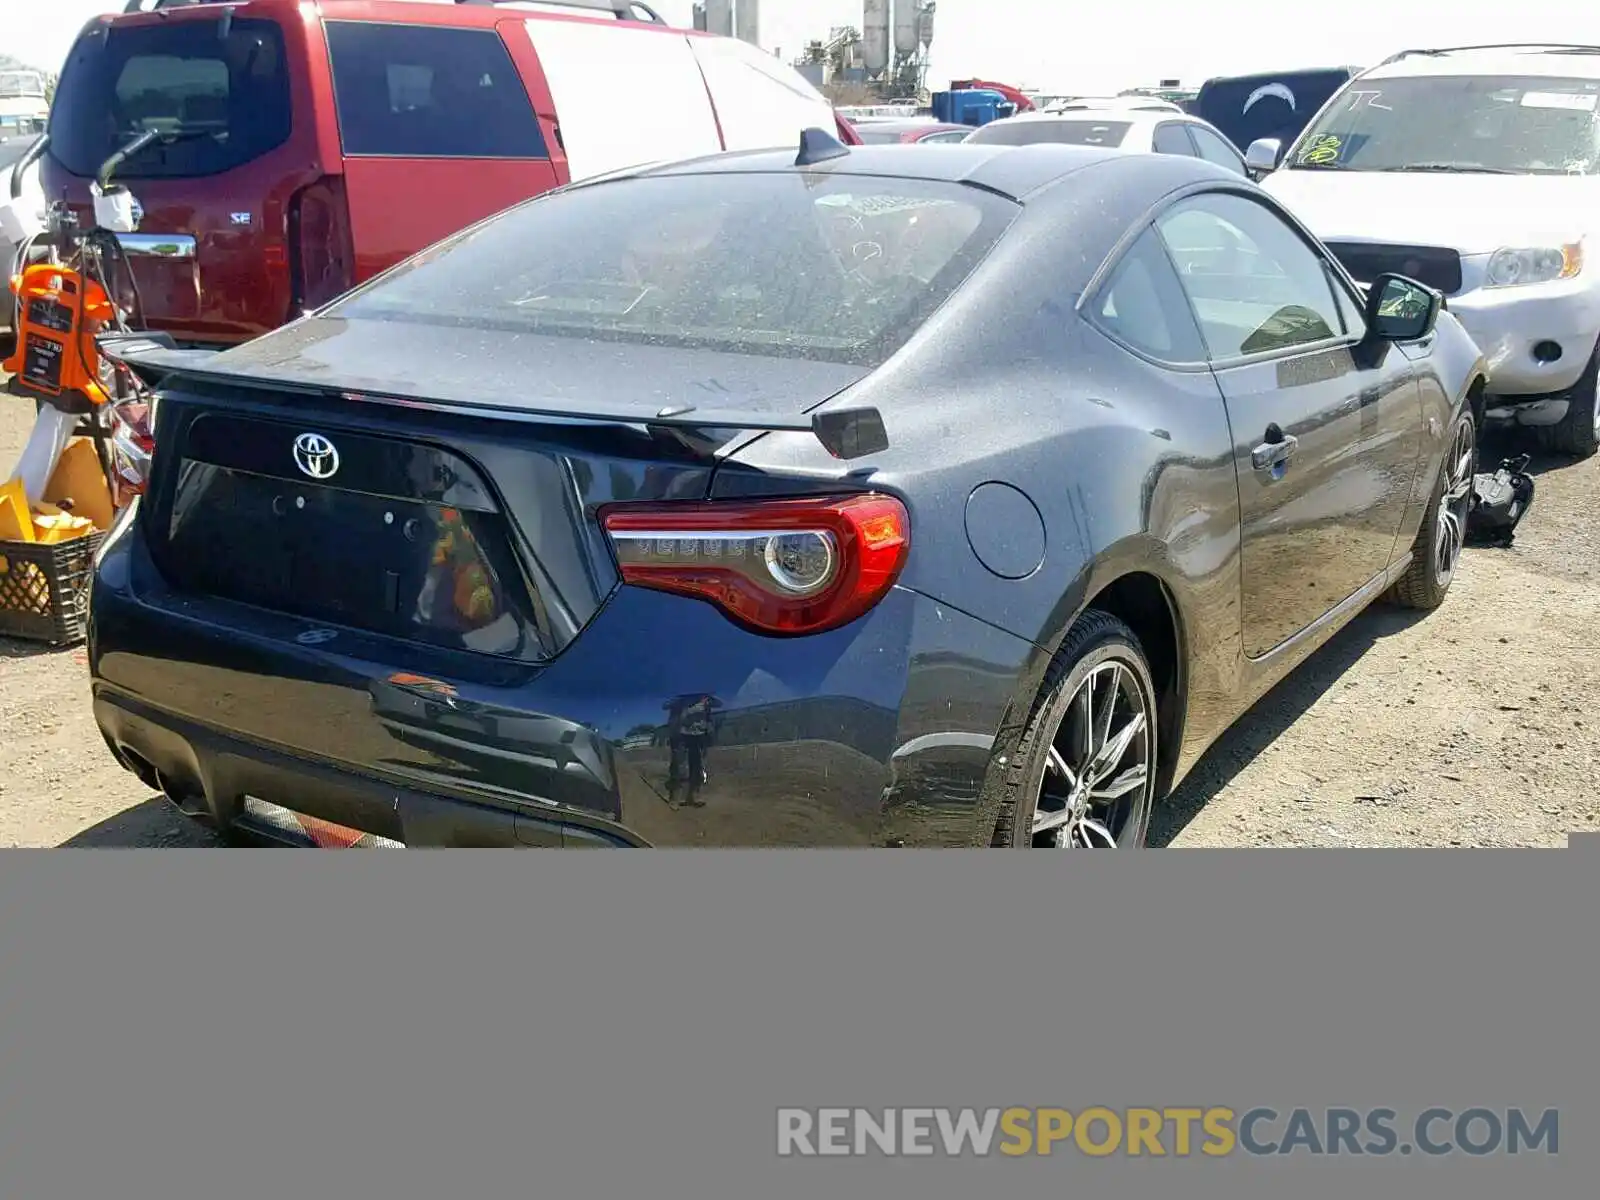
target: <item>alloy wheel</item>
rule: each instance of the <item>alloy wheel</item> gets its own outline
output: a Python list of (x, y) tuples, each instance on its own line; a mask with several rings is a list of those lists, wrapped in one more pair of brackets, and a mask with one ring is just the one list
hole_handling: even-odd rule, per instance
[(1435, 563), (1440, 584), (1445, 584), (1452, 578), (1465, 540), (1466, 526), (1471, 504), (1473, 483), (1474, 431), (1470, 424), (1463, 422), (1458, 427), (1445, 466), (1444, 492), (1439, 506), (1435, 542)]
[(1134, 672), (1115, 659), (1098, 663), (1077, 686), (1052, 740), (1032, 822), (1033, 847), (1078, 848), (1126, 848), (1134, 846), (1154, 774), (1152, 720), (1146, 694)]

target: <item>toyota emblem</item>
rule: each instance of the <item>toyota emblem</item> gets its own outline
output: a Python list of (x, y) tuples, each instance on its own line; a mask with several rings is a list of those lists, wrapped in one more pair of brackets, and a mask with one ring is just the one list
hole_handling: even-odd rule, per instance
[(315, 479), (328, 479), (338, 471), (340, 463), (338, 452), (329, 439), (319, 434), (306, 432), (301, 434), (294, 440), (293, 457), (296, 465), (306, 475)]

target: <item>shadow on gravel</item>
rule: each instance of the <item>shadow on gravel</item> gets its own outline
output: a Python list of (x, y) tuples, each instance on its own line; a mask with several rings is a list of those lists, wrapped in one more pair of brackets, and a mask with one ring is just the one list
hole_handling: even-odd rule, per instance
[(0, 636), (0, 659), (20, 660), (53, 655), (65, 655), (75, 651), (82, 652), (83, 648), (81, 644), (74, 646), (53, 646), (44, 642), (24, 640)]
[(1487, 430), (1479, 444), (1478, 472), (1486, 473), (1495, 471), (1504, 460), (1527, 454), (1531, 457), (1526, 472), (1534, 477), (1576, 466), (1585, 460), (1574, 456), (1545, 450), (1540, 447), (1533, 432), (1527, 429), (1512, 428)]
[(177, 813), (163, 797), (157, 795), (79, 833), (61, 844), (63, 848), (155, 848), (218, 847), (223, 845), (221, 840), (191, 820)]
[(1303, 715), (1325, 693), (1381, 639), (1404, 630), (1430, 614), (1378, 604), (1359, 617), (1253, 706), (1209, 749), (1184, 782), (1153, 814), (1147, 844), (1152, 847), (1166, 847), (1224, 787)]

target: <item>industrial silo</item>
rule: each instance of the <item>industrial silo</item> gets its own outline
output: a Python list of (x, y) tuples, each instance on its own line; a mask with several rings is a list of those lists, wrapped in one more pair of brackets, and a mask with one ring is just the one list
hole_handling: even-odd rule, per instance
[(934, 0), (926, 0), (919, 15), (918, 23), (920, 44), (924, 48), (930, 47), (933, 39), (935, 5)]
[(907, 56), (913, 55), (918, 51), (920, 42), (919, 34), (920, 0), (894, 0), (893, 47), (896, 55)]
[(759, 45), (759, 10), (760, 0), (737, 0), (735, 11), (737, 36), (740, 39), (752, 45)]
[(862, 35), (863, 51), (863, 63), (869, 78), (879, 77), (888, 66), (890, 59), (890, 0), (864, 0)]
[(712, 33), (730, 37), (734, 35), (733, 0), (705, 0), (705, 13), (706, 29)]

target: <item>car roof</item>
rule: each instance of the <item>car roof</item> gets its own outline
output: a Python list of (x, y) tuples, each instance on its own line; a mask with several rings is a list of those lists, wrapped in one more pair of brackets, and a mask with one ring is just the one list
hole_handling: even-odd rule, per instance
[(1064, 112), (1107, 111), (1182, 112), (1182, 107), (1172, 102), (1152, 97), (1117, 96), (1113, 97), (1080, 97), (1054, 104), (1041, 113), (1020, 115), (1056, 115)]
[(1004, 119), (1008, 121), (1038, 123), (1122, 122), (1137, 126), (1150, 125), (1172, 121), (1195, 121), (1192, 116), (1179, 110), (1136, 108), (1097, 108), (1091, 108), (1053, 111), (1042, 113), (1023, 113)]
[(1345, 75), (1352, 76), (1360, 73), (1363, 69), (1353, 64), (1327, 67), (1314, 67), (1268, 72), (1259, 72), (1242, 75), (1216, 76), (1206, 80), (1200, 91), (1226, 86), (1235, 86), (1282, 81), (1287, 82), (1313, 77)]
[[(521, 19), (602, 21), (636, 29), (651, 29), (683, 36), (715, 36), (702, 32), (644, 20), (619, 20), (612, 0), (507, 0), (503, 3), (442, 0), (323, 0), (318, 7), (321, 18), (329, 19), (468, 27), (492, 27), (509, 16)], [(200, 0), (194, 3), (169, 4), (134, 12), (126, 11), (125, 0), (109, 0), (115, 10), (89, 19), (88, 24), (154, 23), (174, 19), (216, 20), (222, 0)], [(302, 0), (235, 0), (226, 6), (243, 18), (298, 11)]]
[[(925, 146), (913, 144), (851, 146), (847, 155), (817, 163), (808, 169), (835, 175), (913, 179), (973, 185), (1019, 201), (1089, 166), (1129, 157), (1115, 149), (1050, 143), (1022, 146), (991, 145), (959, 142)], [(606, 181), (632, 177), (776, 172), (795, 169), (796, 151), (759, 150), (705, 156), (701, 158), (646, 166), (605, 176)]]
[(918, 130), (946, 130), (970, 128), (959, 124), (940, 121), (930, 117), (915, 117), (913, 118), (883, 118), (854, 122), (858, 128), (899, 132)]
[(1425, 76), (1498, 75), (1563, 76), (1600, 79), (1600, 48), (1552, 45), (1531, 46), (1492, 46), (1415, 50), (1403, 52), (1363, 73), (1364, 79)]

